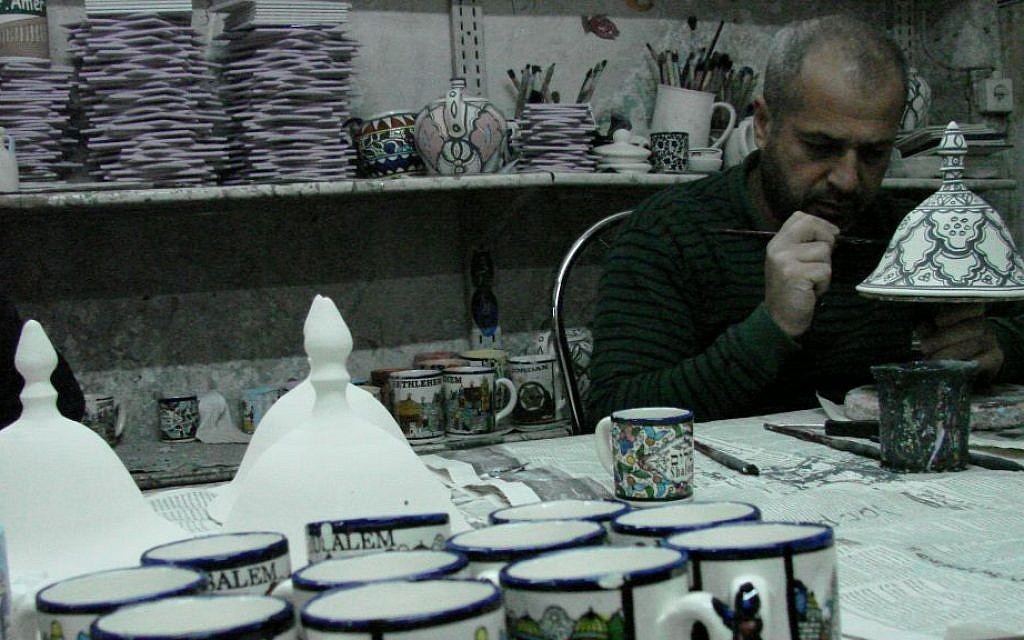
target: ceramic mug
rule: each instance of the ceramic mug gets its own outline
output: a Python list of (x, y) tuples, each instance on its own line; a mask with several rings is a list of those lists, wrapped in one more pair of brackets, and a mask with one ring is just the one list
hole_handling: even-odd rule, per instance
[[(650, 132), (684, 131), (689, 134), (689, 144), (691, 148), (712, 146), (719, 149), (726, 142), (736, 122), (735, 109), (727, 102), (716, 102), (712, 93), (659, 84), (650, 126)], [(712, 115), (715, 109), (725, 109), (728, 113), (729, 119), (722, 135), (709, 146)]]
[(669, 536), (664, 543), (667, 547), (686, 552), (690, 558), (691, 589), (710, 592), (730, 608), (733, 631), (738, 637), (758, 637), (795, 640), (811, 637), (839, 638), (839, 600), (833, 532), (829, 526), (811, 523), (745, 522), (703, 529)]
[(117, 443), (123, 432), (125, 421), (125, 414), (120, 403), (112, 396), (99, 394), (85, 394), (85, 412), (81, 422), (100, 435), (109, 444), (113, 445)]
[(560, 499), (519, 505), (499, 509), (490, 513), (488, 519), (493, 524), (522, 521), (565, 520), (584, 520), (600, 523), (607, 531), (613, 518), (628, 513), (632, 508), (622, 501), (603, 499)]
[(428, 369), (437, 367), (427, 366), (424, 364), (431, 361), (446, 360), (452, 360), (457, 359), (457, 353), (453, 351), (428, 351), (424, 352), (420, 352), (414, 355), (412, 363), (412, 368), (417, 369)]
[(329, 559), (365, 554), (380, 551), (428, 549), (441, 549), (451, 532), (449, 513), (428, 513), (308, 522), (305, 529), (309, 564), (313, 564)]
[(722, 150), (714, 147), (706, 147), (702, 148), (691, 148), (688, 154), (688, 158), (687, 162), (689, 171), (695, 173), (712, 173), (720, 170), (722, 166)]
[[(733, 635), (717, 612), (711, 594), (689, 591), (686, 554), (673, 549), (653, 547), (620, 547), (606, 546), (559, 551), (512, 563), (501, 570), (499, 580), (504, 592), (509, 638), (542, 637), (540, 623), (558, 629), (602, 629), (611, 637), (692, 639), (698, 637), (689, 631), (700, 621), (709, 633), (703, 637), (713, 640), (733, 640)], [(621, 630), (632, 630), (628, 636)]]
[(444, 544), (447, 550), (461, 554), (468, 558), (470, 573), (475, 577), (497, 582), (498, 571), (508, 563), (547, 552), (582, 546), (601, 545), (606, 541), (606, 531), (600, 523), (582, 520), (546, 520), (542, 521), (521, 521), (492, 525), (454, 535)]
[(389, 379), (392, 412), (407, 440), (412, 444), (436, 441), (444, 437), (445, 431), (444, 408), (444, 390), (441, 372), (433, 369), (413, 369), (391, 373)]
[(143, 553), (140, 560), (143, 565), (173, 565), (186, 567), (204, 572), (210, 578), (210, 591), (262, 595), (270, 593), (277, 584), (288, 577), (291, 572), (288, 539), (278, 532), (251, 532), (223, 533), (186, 539), (153, 547)]
[(243, 390), (241, 399), (242, 431), (246, 433), (253, 433), (265, 414), (276, 401), (287, 392), (281, 385), (268, 385)]
[(753, 115), (740, 121), (728, 138), (724, 148), (724, 164), (726, 168), (740, 164), (752, 152), (758, 148), (753, 123)]
[(610, 524), (610, 540), (613, 544), (657, 546), (665, 538), (673, 534), (725, 524), (750, 521), (760, 521), (761, 511), (755, 505), (739, 502), (706, 502), (692, 501), (630, 511), (614, 518)]
[(313, 599), (301, 609), (301, 622), (306, 640), (322, 640), (361, 639), (386, 640), (390, 638), (405, 640), (499, 640), (505, 637), (505, 619), (501, 593), (493, 584), (484, 581), (452, 579), (434, 579), (418, 581), (384, 581), (330, 591)]
[(199, 405), (197, 396), (193, 395), (163, 397), (158, 400), (159, 414), (159, 425), (161, 440), (171, 442), (186, 442), (195, 440), (195, 436), (199, 425)]
[(656, 173), (685, 173), (687, 169), (689, 134), (684, 131), (665, 131), (651, 133), (650, 139), (653, 166)]
[(166, 599), (123, 608), (99, 618), (91, 626), (91, 640), (181, 640), (185, 638), (201, 638), (205, 640), (251, 640), (255, 638), (271, 640), (297, 640), (297, 631), (294, 611), (291, 604), (284, 600), (268, 596), (234, 594), (215, 596), (185, 596)]
[(666, 407), (651, 407), (622, 410), (600, 420), (596, 426), (594, 442), (600, 462), (613, 474), (615, 497), (640, 505), (651, 505), (690, 498), (693, 494), (693, 414), (689, 410)]
[(540, 428), (545, 428), (557, 419), (560, 408), (565, 404), (561, 395), (555, 356), (547, 354), (531, 354), (510, 357), (509, 362), (510, 378), (515, 388), (517, 399), (512, 412), (513, 423), (522, 426), (541, 425)]
[(411, 550), (399, 553), (383, 552), (327, 560), (301, 568), (274, 590), (273, 596), (287, 598), (298, 611), (314, 597), (332, 589), (349, 587), (386, 580), (424, 580), (451, 577), (467, 577), (468, 560), (460, 554), (439, 550)]
[(390, 379), (391, 374), (410, 369), (407, 367), (388, 367), (371, 370), (370, 375), (370, 383), (380, 388), (380, 396), (386, 409), (394, 415), (392, 403), (392, 395)]
[(129, 605), (176, 596), (202, 593), (207, 589), (208, 579), (203, 573), (183, 567), (156, 566), (121, 568), (90, 573), (59, 581), (38, 591), (35, 597), (35, 608), (41, 638), (54, 640), (65, 638), (72, 640), (88, 636), (89, 627), (98, 617)]
[[(512, 382), (507, 378), (498, 376), (494, 368), (481, 366), (468, 366), (446, 369), (443, 373), (446, 421), (445, 430), (449, 436), (475, 436), (495, 433), (499, 422), (511, 414), (517, 400), (516, 391)], [(507, 399), (502, 405), (502, 395), (497, 391), (503, 387), (507, 390), (505, 395)]]

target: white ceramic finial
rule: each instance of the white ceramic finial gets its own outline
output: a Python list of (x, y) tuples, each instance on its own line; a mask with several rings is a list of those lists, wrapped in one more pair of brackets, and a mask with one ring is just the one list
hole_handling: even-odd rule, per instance
[(353, 341), (352, 336), (337, 307), (329, 297), (317, 295), (312, 304), (304, 325), (304, 346), (311, 365), (311, 380), (319, 392), (318, 382), (337, 381), (346, 384), (352, 380), (347, 368), (347, 360), (352, 351)]
[(15, 356), (15, 367), (25, 380), (25, 385), (20, 396), (25, 414), (36, 414), (37, 412), (50, 410), (56, 412), (57, 391), (49, 380), (58, 363), (57, 353), (40, 323), (30, 319), (23, 326)]

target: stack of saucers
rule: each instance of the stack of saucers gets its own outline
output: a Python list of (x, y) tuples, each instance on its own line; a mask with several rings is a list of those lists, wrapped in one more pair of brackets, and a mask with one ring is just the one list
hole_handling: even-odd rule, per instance
[(92, 16), (69, 27), (69, 51), (76, 62), (72, 88), (81, 121), (80, 130), (87, 152), (87, 169), (96, 180), (159, 186), (190, 186), (215, 183), (218, 169), (226, 160), (226, 140), (214, 132), (227, 119), (213, 90), (214, 80), (209, 63), (203, 58), (201, 42), (189, 23), (189, 14), (185, 15), (140, 13), (101, 18)]
[(525, 105), (519, 127), (521, 142), (519, 146), (521, 154), (517, 167), (517, 172), (544, 171), (569, 172), (594, 172), (598, 162), (591, 152), (592, 139), (597, 127), (589, 104), (572, 104), (540, 103)]
[(276, 0), (225, 1), (213, 6), (226, 11), (225, 23), (232, 26), (217, 38), (221, 45), (222, 79), (221, 95), (230, 118), (231, 157), (225, 183), (260, 181), (321, 181), (352, 178), (355, 173), (355, 149), (345, 137), (343, 124), (350, 116), (352, 61), (358, 45), (344, 34), (349, 4), (308, 0), (286, 3)]
[(64, 176), (73, 165), (64, 161), (64, 130), (66, 126), (71, 68), (51, 64), (48, 60), (24, 57), (0, 57), (0, 124), (15, 141), (20, 182), (53, 182)]

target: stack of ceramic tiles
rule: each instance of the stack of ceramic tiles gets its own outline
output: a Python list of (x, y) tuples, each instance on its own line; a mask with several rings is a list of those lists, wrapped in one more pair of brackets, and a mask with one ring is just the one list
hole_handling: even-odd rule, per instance
[(74, 165), (65, 161), (65, 148), (68, 142), (65, 137), (71, 68), (53, 65), (47, 60), (22, 57), (0, 57), (0, 124), (15, 141), (20, 182), (55, 182), (66, 175)]
[(210, 64), (203, 57), (203, 45), (190, 25), (191, 2), (166, 2), (160, 13), (124, 13), (152, 4), (153, 0), (132, 3), (127, 0), (87, 0), (88, 19), (69, 26), (69, 51), (76, 63), (72, 88), (78, 113), (76, 120), (87, 151), (86, 164), (91, 176), (96, 180), (155, 186), (190, 186), (215, 183), (218, 171), (227, 160), (226, 141), (214, 129), (227, 121), (214, 89), (215, 81)]
[(520, 145), (520, 158), (517, 164), (517, 172), (545, 171), (568, 172), (594, 172), (597, 167), (597, 158), (591, 153), (593, 136), (596, 130), (596, 124), (589, 104), (572, 104), (540, 103), (525, 105), (519, 125)]
[(350, 118), (351, 63), (358, 46), (345, 35), (349, 3), (320, 0), (228, 0), (213, 5), (213, 11), (225, 11), (225, 31), (217, 38), (221, 45), (222, 75), (221, 96), (230, 119), (230, 160), (225, 183), (277, 181), (317, 181), (353, 178), (355, 150), (344, 135), (343, 123)]

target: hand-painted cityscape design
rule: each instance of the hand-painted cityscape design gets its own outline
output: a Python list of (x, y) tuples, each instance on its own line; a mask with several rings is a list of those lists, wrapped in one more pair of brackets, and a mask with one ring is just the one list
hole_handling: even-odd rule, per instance
[(65, 638), (61, 623), (56, 619), (51, 621), (50, 626), (49, 634), (42, 632), (41, 635), (42, 640), (90, 640), (91, 637), (87, 630), (83, 630), (79, 632), (76, 638)]
[(685, 498), (692, 494), (693, 452), (692, 424), (680, 424), (677, 429), (627, 423), (620, 426), (614, 443), (617, 448), (615, 479), (617, 496), (628, 499), (678, 499)]
[(511, 640), (626, 640), (625, 619), (622, 611), (618, 610), (607, 616), (590, 609), (577, 619), (573, 619), (562, 607), (550, 606), (543, 613), (539, 620), (534, 619), (528, 614), (519, 615), (510, 608), (506, 615), (507, 632)]

